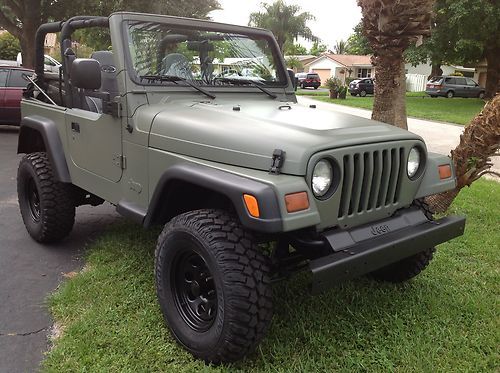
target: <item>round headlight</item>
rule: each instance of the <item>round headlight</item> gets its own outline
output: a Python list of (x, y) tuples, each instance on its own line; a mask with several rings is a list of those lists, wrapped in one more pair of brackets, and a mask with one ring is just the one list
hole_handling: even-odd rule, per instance
[(312, 188), (313, 192), (316, 197), (323, 197), (329, 190), (332, 184), (333, 176), (333, 168), (330, 162), (324, 159), (317, 162), (313, 170), (312, 181)]
[(413, 147), (410, 152), (408, 157), (407, 172), (409, 178), (413, 178), (417, 173), (419, 169), (421, 161), (421, 152), (418, 148), (414, 147)]

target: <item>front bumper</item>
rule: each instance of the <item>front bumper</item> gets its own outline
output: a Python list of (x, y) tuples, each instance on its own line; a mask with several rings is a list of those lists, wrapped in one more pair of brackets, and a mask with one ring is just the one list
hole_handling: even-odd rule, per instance
[(464, 233), (465, 225), (465, 217), (457, 216), (450, 216), (434, 221), (429, 221), (419, 209), (409, 209), (390, 218), (352, 229), (348, 231), (334, 230), (324, 234), (324, 239), (331, 248), (332, 254), (310, 261), (309, 267), (312, 273), (312, 292), (317, 293), (326, 289), (339, 281), (362, 275), (376, 270), (392, 263), (396, 262), (459, 236)]

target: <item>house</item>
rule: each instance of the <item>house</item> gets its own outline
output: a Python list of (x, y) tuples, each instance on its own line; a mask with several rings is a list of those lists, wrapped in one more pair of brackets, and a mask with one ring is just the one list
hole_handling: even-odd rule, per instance
[[(348, 78), (356, 78), (375, 77), (375, 69), (371, 63), (371, 56), (367, 55), (341, 55), (329, 53), (324, 53), (305, 65), (304, 71), (318, 73), (323, 83), (330, 77), (334, 77), (339, 78), (343, 83)], [(404, 66), (407, 79), (407, 90), (412, 91), (421, 91), (425, 90), (426, 83), (431, 73), (433, 67), (429, 64), (420, 64), (415, 67), (408, 63)], [(445, 65), (441, 66), (444, 75), (461, 74), (466, 77), (472, 78), (481, 85), (484, 86), (486, 82), (486, 64), (484, 60), (475, 66), (467, 66)]]
[(48, 33), (45, 38), (44, 45), (44, 50), (45, 54), (53, 54), (55, 50), (57, 42), (57, 34), (53, 33)]
[(325, 82), (328, 78), (333, 77), (338, 78), (345, 83), (345, 79), (349, 77), (354, 78), (362, 78), (374, 76), (374, 69), (371, 63), (371, 56), (365, 55), (343, 55), (328, 53), (324, 53), (305, 65), (304, 71), (317, 73), (320, 77), (322, 82)]
[(284, 58), (288, 65), (288, 60), (294, 60), (299, 62), (299, 66), (287, 66), (290, 68), (296, 73), (300, 73), (306, 71), (305, 68), (308, 64), (317, 58), (317, 56), (311, 55), (292, 55), (288, 56), (285, 56)]

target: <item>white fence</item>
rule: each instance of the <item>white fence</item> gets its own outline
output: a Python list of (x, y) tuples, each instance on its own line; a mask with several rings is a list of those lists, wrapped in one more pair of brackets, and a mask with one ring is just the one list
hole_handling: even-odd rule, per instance
[(409, 92), (416, 92), (425, 91), (426, 87), (427, 80), (427, 76), (426, 75), (416, 74), (406, 74), (406, 90)]

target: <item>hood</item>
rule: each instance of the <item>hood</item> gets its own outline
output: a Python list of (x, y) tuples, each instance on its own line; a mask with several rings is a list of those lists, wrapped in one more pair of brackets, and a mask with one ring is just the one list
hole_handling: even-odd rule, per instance
[(313, 154), (324, 150), (363, 144), (401, 140), (422, 139), (405, 130), (379, 122), (345, 114), (305, 107), (298, 104), (286, 104), (274, 101), (253, 101), (245, 100), (241, 106), (234, 107), (234, 103), (212, 103), (174, 102), (151, 105), (147, 109), (152, 120), (149, 142), (149, 147), (221, 163), (262, 170), (267, 170), (271, 167), (273, 150), (280, 149), (286, 152), (282, 173), (294, 175), (305, 175), (308, 161)]

